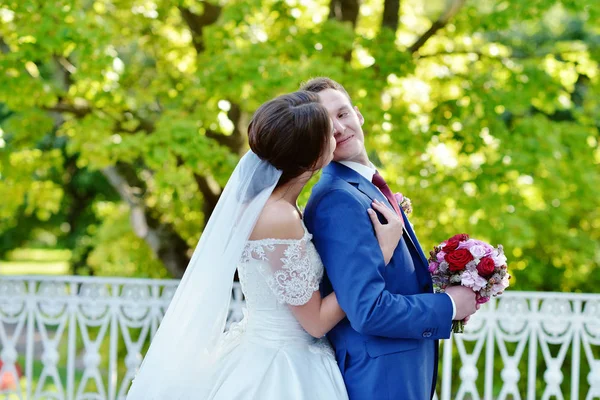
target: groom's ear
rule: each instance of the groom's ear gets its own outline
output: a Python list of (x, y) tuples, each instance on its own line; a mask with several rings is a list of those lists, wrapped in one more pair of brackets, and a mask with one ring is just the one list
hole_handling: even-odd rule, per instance
[(361, 126), (364, 124), (364, 118), (360, 112), (357, 106), (354, 106), (354, 109), (357, 115)]

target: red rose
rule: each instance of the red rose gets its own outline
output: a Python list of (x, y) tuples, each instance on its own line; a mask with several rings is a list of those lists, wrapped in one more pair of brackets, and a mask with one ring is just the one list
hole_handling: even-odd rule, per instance
[(484, 277), (488, 277), (492, 275), (494, 272), (495, 268), (495, 264), (492, 258), (490, 257), (483, 257), (480, 261), (477, 267), (477, 270), (480, 276)]
[(451, 240), (464, 241), (469, 240), (469, 238), (468, 234), (459, 234), (455, 235), (448, 240)]
[(446, 243), (446, 244), (443, 249), (444, 252), (448, 253), (453, 251), (456, 250), (461, 241), (465, 241), (469, 239), (469, 236), (466, 234), (457, 234), (450, 238)]
[(444, 247), (443, 246), (443, 251), (447, 253), (447, 254), (451, 252), (456, 250), (460, 242), (457, 240), (455, 240), (449, 239), (446, 243)]
[(450, 271), (455, 272), (463, 270), (468, 262), (472, 261), (474, 258), (470, 251), (466, 249), (459, 249), (446, 254), (444, 259), (448, 262)]

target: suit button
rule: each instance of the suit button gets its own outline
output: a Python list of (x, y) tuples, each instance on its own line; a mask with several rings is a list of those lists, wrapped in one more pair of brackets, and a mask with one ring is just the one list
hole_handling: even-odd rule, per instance
[(424, 332), (423, 332), (422, 336), (425, 338), (428, 338), (432, 336), (432, 333), (428, 331)]

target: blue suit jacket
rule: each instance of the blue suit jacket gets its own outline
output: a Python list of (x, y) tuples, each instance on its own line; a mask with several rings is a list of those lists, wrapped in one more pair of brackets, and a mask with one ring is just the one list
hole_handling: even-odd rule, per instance
[(374, 198), (392, 206), (376, 187), (357, 172), (335, 161), (324, 169), (322, 177), (313, 190), (305, 211), (305, 222), (327, 271), (321, 289), (324, 296), (334, 291), (340, 305), (347, 315), (327, 336), (331, 342), (351, 400), (395, 399), (422, 400), (431, 398), (437, 377), (438, 339), (450, 337), (452, 313), (452, 302), (446, 294), (432, 294), (432, 281), (427, 269), (427, 260), (407, 219), (403, 213), (406, 230), (389, 264), (386, 266), (367, 211)]

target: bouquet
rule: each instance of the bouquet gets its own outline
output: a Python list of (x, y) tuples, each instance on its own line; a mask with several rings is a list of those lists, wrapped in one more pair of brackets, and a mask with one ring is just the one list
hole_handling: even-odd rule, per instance
[[(507, 270), (507, 259), (504, 253), (502, 245), (494, 247), (482, 241), (472, 239), (466, 234), (458, 234), (437, 246), (430, 252), (429, 265), (429, 272), (431, 273), (435, 292), (444, 292), (448, 286), (460, 285), (471, 288), (476, 294), (477, 302), (481, 304), (486, 303), (491, 297), (500, 295), (509, 285), (510, 276)], [(461, 334), (464, 330), (464, 321), (453, 321), (452, 331)]]

